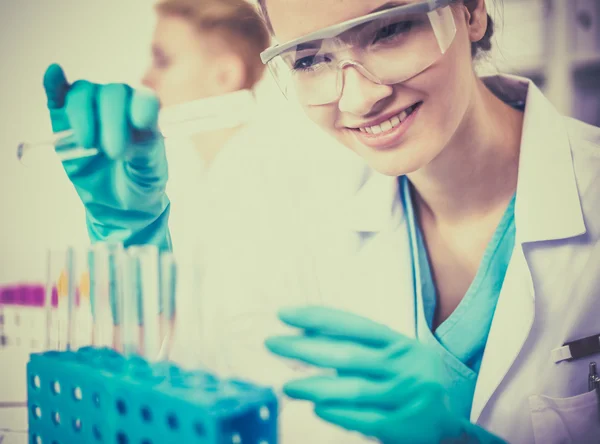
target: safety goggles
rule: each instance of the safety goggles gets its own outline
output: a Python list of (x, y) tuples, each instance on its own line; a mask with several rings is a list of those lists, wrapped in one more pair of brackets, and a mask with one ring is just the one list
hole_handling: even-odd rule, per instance
[(342, 93), (344, 81), (344, 69), (350, 67), (355, 69), (372, 82), (379, 84), (390, 85), (403, 82), (419, 74), (439, 60), (452, 43), (456, 34), (456, 27), (450, 4), (454, 0), (427, 0), (411, 4), (393, 7), (328, 27), (284, 44), (276, 44), (261, 53), (261, 59), (268, 67), (285, 96), (297, 98), (304, 105), (323, 105), (338, 101)]

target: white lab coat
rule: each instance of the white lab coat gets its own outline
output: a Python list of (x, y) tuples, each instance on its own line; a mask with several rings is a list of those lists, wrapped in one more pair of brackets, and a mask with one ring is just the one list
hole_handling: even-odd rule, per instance
[[(588, 362), (600, 360), (600, 355), (570, 362), (554, 363), (551, 352), (563, 343), (600, 333), (600, 129), (560, 116), (531, 81), (514, 77), (503, 76), (486, 79), (507, 101), (527, 97), (515, 210), (516, 242), (492, 325), (475, 392), (471, 420), (512, 443), (579, 443), (600, 442), (600, 405), (595, 393), (587, 391)], [(305, 174), (307, 194), (280, 186), (277, 198), (248, 206), (245, 224), (229, 224), (227, 233), (216, 228), (208, 235), (216, 247), (211, 252), (212, 271), (205, 276), (208, 283), (201, 312), (193, 313), (203, 326), (202, 359), (220, 372), (279, 387), (284, 381), (304, 376), (312, 371), (269, 355), (262, 345), (264, 338), (286, 331), (274, 317), (281, 306), (314, 303), (329, 305), (357, 313), (387, 325), (409, 336), (415, 337), (415, 312), (408, 237), (395, 179), (368, 172), (362, 175), (350, 167), (343, 179), (327, 182), (317, 197), (310, 194), (323, 184), (318, 174)], [(327, 443), (346, 444), (370, 442), (363, 437), (331, 426), (312, 415), (311, 404), (283, 400), (280, 416), (281, 443)], [(198, 348), (192, 340), (182, 340), (188, 353)], [(358, 192), (344, 194), (341, 190), (355, 182)]]

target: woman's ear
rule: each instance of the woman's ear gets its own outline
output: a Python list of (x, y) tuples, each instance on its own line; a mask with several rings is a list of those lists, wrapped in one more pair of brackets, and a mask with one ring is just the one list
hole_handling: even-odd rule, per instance
[(485, 3), (485, 0), (464, 0), (465, 14), (469, 38), (473, 43), (478, 42), (484, 37), (488, 26), (487, 11)]
[(246, 67), (243, 60), (239, 56), (232, 54), (221, 56), (215, 63), (218, 67), (216, 71), (216, 81), (222, 91), (227, 92), (234, 92), (244, 88), (246, 83), (246, 75), (247, 77)]

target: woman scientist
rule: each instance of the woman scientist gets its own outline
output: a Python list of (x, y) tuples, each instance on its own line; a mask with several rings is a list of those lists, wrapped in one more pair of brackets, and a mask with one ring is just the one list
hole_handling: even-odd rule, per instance
[(389, 199), (362, 196), (354, 225), (360, 240), (353, 260), (357, 277), (350, 285), (357, 289), (364, 280), (364, 307), (350, 300), (339, 305), (380, 323), (332, 309), (305, 308), (282, 311), (282, 321), (309, 334), (268, 339), (267, 346), (274, 353), (319, 367), (337, 369), (337, 374), (292, 381), (284, 388), (289, 396), (313, 402), (318, 416), (333, 424), (390, 442), (496, 442), (495, 434), (512, 443), (597, 442), (600, 438), (600, 383), (595, 393), (589, 384), (589, 362), (600, 359), (600, 242), (600, 129), (560, 116), (530, 80), (504, 76), (477, 78), (472, 67), (472, 57), (489, 47), (493, 28), (483, 0), (386, 2), (379, 0), (332, 2), (313, 0), (261, 0), (261, 7), (279, 44), (262, 54), (286, 94), (300, 101), (309, 117), (383, 174), (391, 176), (398, 193)]
[[(590, 362), (600, 358), (600, 300), (596, 294), (600, 286), (600, 234), (599, 129), (560, 116), (529, 80), (504, 76), (478, 78), (473, 71), (473, 56), (489, 47), (492, 28), (483, 0), (383, 1), (266, 0), (261, 6), (279, 43), (262, 55), (287, 96), (298, 100), (310, 118), (365, 160), (378, 174), (363, 179), (351, 203), (324, 207), (305, 226), (311, 242), (306, 244), (316, 277), (303, 290), (320, 296), (320, 307), (287, 308), (278, 315), (285, 324), (300, 330), (300, 335), (268, 337), (266, 345), (273, 354), (329, 371), (288, 381), (283, 390), (290, 397), (305, 401), (324, 422), (308, 423), (284, 409), (281, 420), (284, 442), (344, 443), (378, 441), (386, 443), (488, 442), (535, 443), (594, 442), (600, 434), (600, 406), (596, 378), (589, 375)], [(54, 128), (70, 124), (86, 145), (98, 142), (108, 159), (117, 158), (131, 140), (153, 129), (156, 117), (151, 100), (134, 93), (131, 99), (113, 92), (118, 87), (66, 87), (65, 79), (50, 70), (45, 78)], [(166, 172), (159, 142), (140, 159), (125, 164), (129, 184), (152, 184), (144, 200), (131, 198), (141, 210), (132, 215), (113, 204), (107, 218), (132, 234), (127, 240), (168, 246), (168, 231), (158, 223), (169, 205), (160, 181)], [(101, 240), (120, 232), (99, 220), (99, 212), (87, 220), (92, 234)], [(90, 215), (103, 199), (79, 191)], [(257, 359), (244, 362), (270, 376), (271, 360)], [(77, 189), (87, 190), (83, 174), (74, 174), (64, 165)], [(266, 285), (262, 290), (280, 294), (284, 306), (285, 289)], [(117, 183), (124, 177), (106, 167), (107, 179)], [(123, 113), (106, 113), (109, 104)]]

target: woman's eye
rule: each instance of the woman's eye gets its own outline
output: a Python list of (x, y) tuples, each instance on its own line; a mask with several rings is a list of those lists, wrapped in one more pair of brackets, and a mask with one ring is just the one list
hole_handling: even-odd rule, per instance
[(170, 61), (167, 57), (159, 56), (154, 58), (154, 63), (157, 68), (163, 69), (169, 66)]
[(397, 36), (404, 33), (408, 32), (412, 27), (412, 22), (408, 21), (404, 21), (388, 25), (379, 29), (376, 33), (374, 39), (373, 43), (377, 43), (379, 41), (383, 41), (392, 39)]
[(327, 61), (325, 57), (321, 55), (312, 55), (314, 56), (309, 56), (298, 59), (294, 64), (292, 69), (300, 71), (305, 70), (310, 70), (314, 68), (317, 64), (322, 63)]

